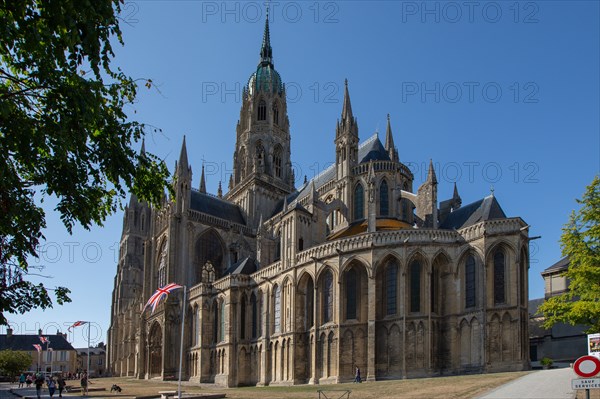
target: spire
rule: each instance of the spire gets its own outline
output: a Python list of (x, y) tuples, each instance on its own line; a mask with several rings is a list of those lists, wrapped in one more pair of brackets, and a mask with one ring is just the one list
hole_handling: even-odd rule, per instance
[(430, 159), (429, 169), (428, 172), (427, 181), (432, 183), (437, 184), (437, 180), (433, 164), (432, 160)]
[(222, 185), (220, 180), (219, 182), (217, 194), (219, 198), (222, 198), (223, 194), (222, 189)]
[(391, 114), (387, 114), (387, 123), (385, 143), (385, 148), (388, 153), (390, 160), (398, 162), (399, 161), (398, 156), (398, 154), (394, 144), (392, 132), (391, 128), (390, 115)]
[(141, 157), (146, 155), (145, 142), (145, 138), (143, 138), (142, 141), (140, 152)]
[(272, 58), (272, 48), (270, 42), (269, 19), (269, 5), (267, 2), (266, 16), (265, 25), (262, 44), (260, 53), (261, 59), (261, 64), (265, 65), (270, 64), (274, 66)]
[(205, 173), (204, 169), (204, 165), (203, 163), (202, 167), (200, 184), (199, 191), (202, 193), (206, 193)]
[(460, 199), (460, 196), (457, 189), (457, 185), (455, 181), (454, 183), (453, 198), (454, 199)]
[(187, 171), (189, 165), (188, 164), (187, 150), (186, 143), (186, 136), (184, 135), (178, 163), (177, 164), (178, 171), (185, 172)]
[(345, 79), (345, 87), (343, 105), (342, 116), (342, 120), (349, 120), (353, 119), (353, 115), (351, 105), (349, 93), (348, 88), (348, 81), (349, 80)]

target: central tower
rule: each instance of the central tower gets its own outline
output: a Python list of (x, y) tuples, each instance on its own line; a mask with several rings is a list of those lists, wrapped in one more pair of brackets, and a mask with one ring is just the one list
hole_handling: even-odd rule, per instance
[(233, 173), (229, 182), (229, 189), (226, 199), (239, 205), (245, 215), (249, 227), (256, 228), (261, 216), (266, 218), (270, 217), (278, 201), (294, 190), (294, 176), (291, 165), (290, 137), (285, 88), (280, 76), (274, 67), (270, 38), (268, 8), (260, 54), (260, 60), (256, 70), (251, 76), (242, 93), (242, 105), (236, 129), (236, 144), (233, 160)]

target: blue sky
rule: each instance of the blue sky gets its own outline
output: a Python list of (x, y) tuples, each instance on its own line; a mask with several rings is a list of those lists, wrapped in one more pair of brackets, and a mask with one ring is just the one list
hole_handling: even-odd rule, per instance
[[(562, 228), (588, 184), (600, 170), (599, 3), (595, 1), (467, 2), (358, 1), (286, 2), (272, 2), (270, 24), (275, 66), (287, 87), (292, 140), (292, 156), (298, 184), (327, 167), (334, 158), (333, 145), (336, 121), (341, 112), (344, 79), (348, 78), (353, 110), (358, 119), (361, 142), (378, 131), (383, 141), (387, 114), (391, 115), (393, 134), (400, 158), (415, 173), (415, 188), (424, 180), (429, 159), (435, 163), (439, 186), (439, 201), (450, 197), (455, 181), (465, 205), (489, 194), (492, 189), (507, 215), (522, 217), (531, 227), (530, 236), (543, 236), (531, 246), (530, 298), (543, 297), (542, 270), (560, 259), (559, 240)], [(241, 104), (241, 89), (257, 66), (264, 23), (264, 2), (127, 1), (122, 14), (125, 47), (116, 46), (116, 64), (132, 77), (151, 78), (157, 88), (140, 90), (139, 101), (128, 109), (131, 117), (163, 130), (147, 136), (146, 149), (165, 159), (172, 171), (185, 134), (189, 159), (194, 172), (194, 186), (198, 186), (202, 161), (206, 166), (208, 191), (215, 193), (220, 179), (226, 189), (232, 162), (236, 125)], [(35, 333), (39, 327), (52, 334), (79, 320), (92, 320), (92, 344), (105, 340), (110, 321), (110, 306), (122, 220), (122, 211), (107, 220), (105, 226), (88, 232), (79, 228), (69, 237), (47, 203), (49, 224), (40, 264), (47, 278), (35, 278), (49, 285), (65, 285), (71, 288), (73, 303), (20, 316), (7, 315), (16, 333)], [(68, 338), (78, 347), (86, 345), (87, 328), (78, 327)]]

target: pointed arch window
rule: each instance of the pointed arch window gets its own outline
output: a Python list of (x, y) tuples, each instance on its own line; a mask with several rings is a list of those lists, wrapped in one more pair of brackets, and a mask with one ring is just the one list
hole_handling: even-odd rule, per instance
[(323, 318), (322, 322), (325, 323), (332, 321), (333, 317), (333, 277), (332, 273), (328, 269), (325, 273), (323, 277), (322, 290), (323, 294), (322, 299), (323, 297), (322, 310)]
[(280, 333), (281, 331), (281, 288), (278, 284), (275, 288), (274, 293), (274, 332), (276, 333)]
[(354, 220), (364, 219), (364, 191), (363, 187), (360, 183), (355, 187), (354, 194)]
[(281, 231), (278, 231), (275, 238), (276, 242), (275, 259), (275, 261), (279, 260), (281, 256)]
[(380, 215), (383, 216), (388, 216), (389, 214), (389, 194), (388, 185), (386, 181), (387, 180), (383, 180), (380, 185), (379, 202), (380, 200)]
[(307, 330), (314, 325), (314, 284), (311, 278), (307, 283), (306, 296), (306, 328)]
[(157, 279), (158, 287), (162, 287), (166, 285), (167, 277), (167, 254), (168, 240), (165, 240), (162, 246), (162, 249), (160, 257), (158, 270), (157, 275)]
[(251, 324), (252, 322), (251, 331), (251, 337), (256, 339), (258, 330), (257, 326), (258, 322), (258, 312), (256, 296), (253, 292), (250, 299), (251, 305)]
[(274, 124), (278, 125), (279, 123), (279, 111), (277, 103), (274, 103), (273, 108), (273, 120)]
[(257, 333), (259, 337), (262, 336), (263, 332), (262, 328), (263, 324), (263, 315), (262, 317), (263, 311), (263, 294), (260, 290), (259, 292), (258, 299), (258, 313), (257, 317), (258, 323)]
[(219, 309), (216, 300), (213, 304), (213, 342), (216, 343), (218, 342), (219, 332), (218, 334), (219, 328)]
[(244, 179), (246, 176), (246, 154), (245, 149), (246, 148), (242, 147), (239, 152), (238, 162), (239, 168), (239, 174), (241, 179)]
[(414, 260), (410, 266), (410, 312), (420, 312), (421, 292), (421, 265), (418, 260)]
[(195, 247), (197, 268), (196, 273), (196, 283), (201, 282), (203, 277), (202, 273), (205, 265), (210, 262), (214, 271), (214, 278), (221, 278), (223, 271), (223, 260), (225, 251), (224, 250), (220, 236), (215, 230), (211, 229), (204, 233), (198, 240)]
[(220, 323), (219, 332), (219, 341), (221, 342), (225, 340), (225, 302), (226, 301), (222, 300), (220, 306), (220, 312), (219, 319)]
[(274, 173), (275, 177), (281, 178), (282, 176), (282, 150), (281, 148), (278, 144), (275, 148), (273, 155), (273, 165)]
[(469, 255), (467, 258), (465, 265), (465, 307), (467, 308), (476, 307), (476, 279), (475, 260), (473, 256)]
[(504, 251), (500, 249), (495, 252), (493, 260), (494, 266), (494, 270), (493, 274), (494, 278), (494, 304), (500, 304), (505, 303), (505, 256)]
[(258, 106), (258, 113), (257, 117), (258, 121), (265, 121), (266, 119), (266, 103), (264, 100), (260, 100)]
[(240, 307), (240, 337), (242, 340), (246, 338), (246, 310), (247, 312), (246, 305), (246, 300), (245, 296), (242, 296)]
[(395, 261), (389, 261), (389, 262), (385, 270), (386, 294), (386, 315), (395, 315), (397, 312), (397, 285), (398, 267)]
[(356, 271), (353, 266), (345, 273), (346, 303), (346, 319), (357, 319), (357, 275)]

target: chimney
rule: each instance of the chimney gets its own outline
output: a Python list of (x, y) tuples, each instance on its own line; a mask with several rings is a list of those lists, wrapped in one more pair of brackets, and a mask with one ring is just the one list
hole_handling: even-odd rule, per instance
[(7, 338), (8, 338), (12, 337), (13, 331), (13, 329), (11, 328), (7, 328), (6, 333), (7, 331)]

